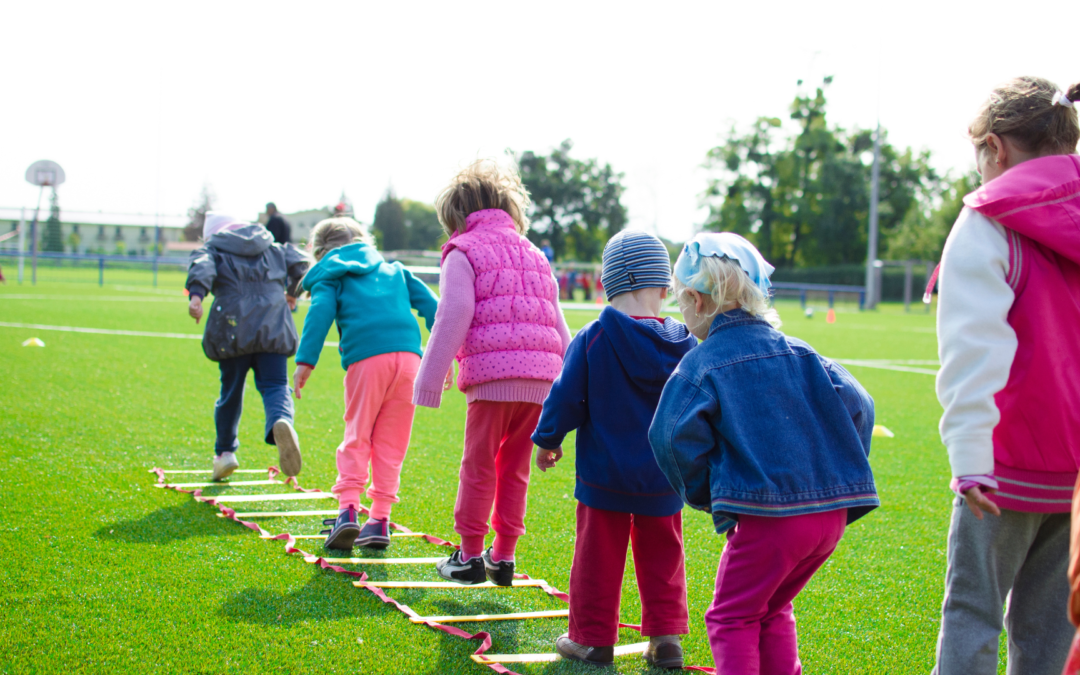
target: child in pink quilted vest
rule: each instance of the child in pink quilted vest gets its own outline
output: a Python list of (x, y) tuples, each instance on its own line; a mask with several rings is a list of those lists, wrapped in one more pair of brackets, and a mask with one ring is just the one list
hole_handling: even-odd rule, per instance
[(955, 497), (948, 541), (948, 563), (935, 675), (991, 675), (999, 672), (998, 646), (1003, 625), (1008, 635), (1008, 672), (1030, 675), (1058, 675), (1066, 661), (1072, 630), (1067, 618), (1070, 506), (1080, 460), (1080, 341), (1080, 156), (1075, 155), (1080, 134), (1074, 100), (1080, 99), (1080, 84), (1063, 91), (1044, 78), (1020, 77), (993, 90), (969, 129), (983, 186), (963, 199), (965, 205), (947, 240), (941, 261), (938, 328), (941, 365), (936, 389), (944, 410), (939, 429), (950, 459)]
[[(546, 256), (524, 236), (529, 223), (525, 213), (530, 201), (517, 173), (489, 161), (478, 161), (463, 170), (437, 198), (438, 217), (450, 238), (443, 247), (439, 308), (416, 381), (414, 404), (438, 408), (443, 390), (452, 387), (454, 357), (459, 361), (458, 388), (466, 394), (467, 410), (464, 447), (455, 512), (455, 530), (462, 538), (460, 550), (435, 565), (441, 578), (466, 585), (483, 583), (487, 577), (497, 585), (512, 586), (515, 546), (523, 533), (532, 446), (531, 438), (550, 387), (560, 371), (570, 335), (558, 304), (558, 287)], [(484, 550), (489, 517), (496, 534), (492, 546)]]

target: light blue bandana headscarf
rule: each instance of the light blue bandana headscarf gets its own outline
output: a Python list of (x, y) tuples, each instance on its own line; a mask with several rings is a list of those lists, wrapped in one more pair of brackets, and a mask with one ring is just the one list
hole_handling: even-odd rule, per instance
[(716, 233), (707, 232), (698, 234), (690, 241), (685, 244), (675, 264), (674, 275), (684, 284), (702, 293), (709, 292), (700, 278), (695, 285), (690, 283), (689, 279), (700, 271), (700, 261), (702, 257), (725, 257), (738, 262), (740, 266), (768, 298), (770, 286), (769, 276), (776, 269), (767, 262), (750, 242), (738, 234), (728, 232)]

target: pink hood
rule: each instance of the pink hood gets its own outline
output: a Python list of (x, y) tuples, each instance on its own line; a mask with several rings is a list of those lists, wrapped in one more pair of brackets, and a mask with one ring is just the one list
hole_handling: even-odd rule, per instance
[(1009, 267), (1007, 280), (1016, 295), (1007, 320), (1016, 333), (1018, 345), (1006, 386), (994, 398), (1002, 417), (993, 434), (996, 477), (1002, 485), (1001, 493), (993, 497), (1000, 506), (1016, 510), (1043, 512), (1067, 511), (1080, 460), (1080, 425), (1076, 421), (1080, 405), (1080, 201), (1080, 155), (1056, 155), (1023, 162), (964, 198), (965, 205), (1004, 226), (1009, 244)]

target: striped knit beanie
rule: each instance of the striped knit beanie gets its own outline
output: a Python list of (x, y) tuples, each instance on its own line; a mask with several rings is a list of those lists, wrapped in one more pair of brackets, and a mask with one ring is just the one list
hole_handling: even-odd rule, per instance
[(667, 287), (671, 282), (670, 256), (668, 250), (656, 236), (640, 231), (621, 231), (609, 240), (603, 252), (602, 283), (609, 299), (624, 293), (644, 288), (659, 287)]

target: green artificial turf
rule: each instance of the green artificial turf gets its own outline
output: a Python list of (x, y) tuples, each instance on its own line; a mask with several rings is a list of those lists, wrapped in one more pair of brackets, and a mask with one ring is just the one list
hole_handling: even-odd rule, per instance
[[(198, 341), (0, 327), (2, 377), (0, 429), (0, 672), (221, 672), (492, 673), (468, 659), (480, 644), (420, 626), (341, 576), (286, 555), (281, 541), (265, 541), (184, 494), (155, 488), (149, 468), (209, 468), (213, 442), (212, 406), (218, 392), (217, 365), (204, 358)], [(807, 673), (926, 673), (932, 666), (945, 563), (945, 538), (950, 506), (947, 461), (935, 430), (940, 411), (929, 375), (850, 367), (875, 398), (878, 422), (895, 431), (895, 439), (875, 438), (871, 457), (883, 506), (849, 528), (838, 550), (796, 601), (802, 660)], [(120, 270), (105, 285), (47, 282), (0, 287), (0, 322), (192, 334), (202, 331), (187, 315), (181, 274), (163, 271), (154, 289), (147, 274)], [(464, 427), (465, 397), (456, 391), (446, 395), (441, 410), (418, 408), (394, 520), (417, 530), (454, 540), (452, 515)], [(806, 320), (796, 303), (781, 305), (787, 331), (837, 359), (936, 359), (933, 316), (887, 307), (875, 313), (842, 312), (828, 325), (823, 310)], [(567, 440), (567, 456), (554, 471), (532, 473), (526, 535), (518, 548), (518, 569), (567, 589), (574, 540), (573, 443)], [(342, 437), (342, 370), (329, 347), (297, 405), (296, 424), (304, 452), (303, 485), (329, 489), (335, 478), (334, 451)], [(688, 510), (684, 512), (691, 633), (684, 641), (687, 664), (712, 665), (703, 623), (724, 538), (712, 532), (709, 515)], [(389, 590), (391, 595), (421, 614), (493, 613), (566, 607), (538, 589)], [(551, 652), (554, 638), (566, 629), (565, 619), (455, 624), (466, 631), (490, 631), (494, 653)], [(262, 409), (250, 379), (248, 406), (241, 429), (241, 468), (262, 468), (276, 462), (276, 452), (261, 441)], [(365, 568), (373, 579), (436, 579), (431, 565)], [(385, 556), (436, 556), (448, 550), (421, 541), (397, 539)], [(271, 532), (315, 533), (320, 527), (317, 517), (262, 521)], [(638, 623), (640, 611), (630, 560), (624, 583), (623, 622)], [(514, 666), (518, 673), (585, 673), (591, 669), (563, 662)], [(282, 502), (241, 506), (240, 510), (333, 508), (333, 502)], [(618, 673), (649, 673), (639, 657), (618, 658)], [(282, 487), (214, 487), (207, 494), (285, 491)], [(567, 319), (575, 330), (596, 316), (594, 312), (570, 311)], [(20, 346), (30, 336), (45, 340), (45, 349)], [(640, 641), (635, 631), (622, 630), (621, 643)], [(318, 541), (300, 541), (306, 551), (321, 551)]]

